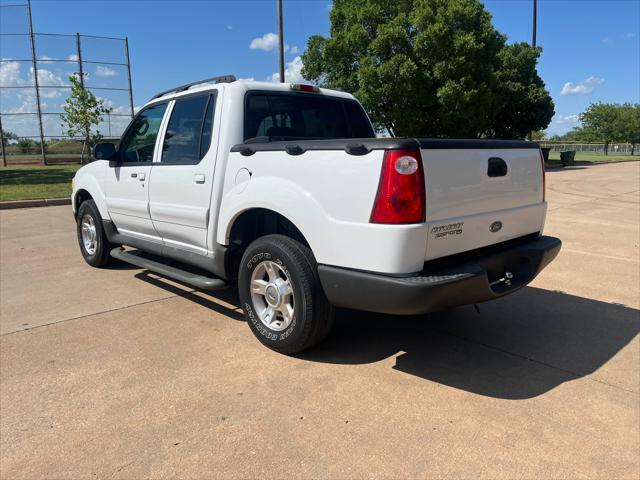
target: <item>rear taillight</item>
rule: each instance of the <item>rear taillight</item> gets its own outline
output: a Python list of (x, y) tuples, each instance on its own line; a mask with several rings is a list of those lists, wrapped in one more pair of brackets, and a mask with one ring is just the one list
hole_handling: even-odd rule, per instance
[(542, 152), (542, 150), (540, 150), (541, 165), (542, 173), (542, 184), (543, 196), (542, 201), (544, 202), (546, 198), (546, 178), (545, 163), (544, 156)]
[(377, 193), (373, 207), (370, 222), (382, 224), (399, 224), (420, 223), (424, 221), (426, 208), (424, 171), (419, 150), (386, 150), (384, 156), (382, 170)]

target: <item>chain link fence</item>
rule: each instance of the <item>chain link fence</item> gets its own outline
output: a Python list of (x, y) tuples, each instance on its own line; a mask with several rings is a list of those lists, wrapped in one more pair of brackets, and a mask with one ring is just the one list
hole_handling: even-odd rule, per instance
[(118, 138), (133, 116), (134, 112), (128, 39), (122, 38), (75, 34), (35, 33), (32, 26), (30, 3), (0, 5), (0, 143), (3, 165), (68, 163), (79, 162), (82, 149), (82, 140), (68, 136), (60, 116), (70, 91), (69, 76), (76, 75), (95, 96), (103, 100), (110, 113), (103, 116), (96, 130), (106, 138)]
[[(591, 143), (577, 142), (549, 141), (542, 140), (538, 142), (542, 148), (549, 148), (551, 152), (558, 152), (569, 151), (584, 152), (605, 155), (605, 142), (595, 142)], [(608, 146), (608, 154), (614, 154), (625, 155), (638, 154), (638, 147), (628, 143), (610, 143)]]

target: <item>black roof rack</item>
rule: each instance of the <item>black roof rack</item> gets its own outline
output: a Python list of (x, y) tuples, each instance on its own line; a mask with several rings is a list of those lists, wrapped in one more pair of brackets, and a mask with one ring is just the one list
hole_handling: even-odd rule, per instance
[(172, 92), (178, 93), (187, 90), (191, 87), (197, 85), (207, 83), (212, 83), (216, 84), (221, 83), (230, 83), (237, 80), (234, 75), (225, 75), (223, 76), (211, 77), (211, 78), (200, 80), (176, 87), (170, 89), (159, 93), (152, 97), (151, 100), (158, 98)]

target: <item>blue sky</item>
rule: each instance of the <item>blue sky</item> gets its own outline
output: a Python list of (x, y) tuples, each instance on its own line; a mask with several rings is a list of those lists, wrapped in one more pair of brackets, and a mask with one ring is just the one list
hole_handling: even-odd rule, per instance
[[(270, 79), (277, 70), (277, 52), (273, 33), (277, 32), (276, 0), (199, 1), (145, 0), (79, 1), (32, 0), (34, 27), (37, 32), (86, 34), (129, 37), (135, 106), (143, 104), (156, 92), (183, 83), (219, 74), (232, 73), (241, 78)], [(547, 130), (551, 133), (563, 133), (577, 124), (576, 116), (591, 102), (600, 101), (613, 102), (640, 102), (640, 0), (538, 0), (538, 43), (544, 50), (538, 69), (556, 103), (556, 116)], [(300, 56), (310, 35), (328, 33), (331, 3), (325, 0), (284, 0), (285, 32), (287, 70), (292, 80), (299, 78)], [(495, 26), (512, 41), (530, 41), (532, 0), (488, 0), (484, 3), (493, 16)], [(41, 82), (46, 81), (56, 85), (74, 70), (74, 64), (48, 63), (46, 58), (72, 58), (75, 53), (75, 38), (40, 37), (37, 44)], [(91, 86), (126, 87), (126, 70), (116, 65), (86, 65)], [(119, 42), (86, 39), (83, 48), (83, 59), (117, 62), (124, 60)], [(0, 56), (5, 59), (30, 58), (25, 37), (0, 37)], [(24, 8), (1, 8), (0, 28), (4, 33), (26, 31)], [(2, 85), (28, 81), (29, 64), (10, 64), (4, 61), (0, 78)], [(34, 98), (25, 92), (12, 98), (5, 90), (2, 97), (2, 111), (31, 110)], [(95, 91), (119, 111), (126, 111), (127, 98), (124, 92)], [(64, 98), (62, 93), (52, 89), (43, 100), (45, 111), (58, 111)], [(18, 3), (22, 0), (0, 0), (0, 5)], [(3, 125), (9, 130), (9, 117), (3, 116)], [(59, 125), (47, 125), (50, 135)]]

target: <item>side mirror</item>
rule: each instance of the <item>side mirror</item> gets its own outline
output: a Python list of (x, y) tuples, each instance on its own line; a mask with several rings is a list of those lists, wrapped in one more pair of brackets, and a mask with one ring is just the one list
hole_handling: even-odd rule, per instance
[(102, 142), (95, 145), (93, 149), (93, 157), (97, 160), (113, 160), (117, 154), (115, 146), (111, 143), (106, 142)]

